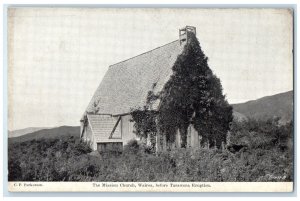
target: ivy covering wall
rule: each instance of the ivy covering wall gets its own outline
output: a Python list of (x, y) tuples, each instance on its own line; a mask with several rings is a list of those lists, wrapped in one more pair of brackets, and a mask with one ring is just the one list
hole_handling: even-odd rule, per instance
[[(182, 54), (178, 56), (176, 62), (172, 68), (173, 74), (165, 85), (163, 89), (159, 94), (155, 94), (150, 90), (147, 98), (147, 105), (143, 108), (137, 109), (132, 111), (133, 120), (138, 134), (146, 137), (148, 132), (155, 133), (158, 129), (161, 134), (166, 136), (167, 141), (174, 142), (177, 129), (179, 129), (181, 136), (181, 147), (185, 147), (187, 143), (187, 130), (189, 125), (192, 124), (202, 138), (201, 143), (213, 146), (221, 147), (222, 142), (226, 142), (226, 135), (232, 120), (232, 108), (228, 103), (223, 92), (220, 80), (213, 73), (207, 64), (208, 59), (203, 52), (195, 34), (191, 32), (187, 32), (187, 42), (183, 50)], [(158, 98), (160, 102), (160, 107), (158, 112), (153, 112), (150, 106), (152, 101), (157, 100)]]

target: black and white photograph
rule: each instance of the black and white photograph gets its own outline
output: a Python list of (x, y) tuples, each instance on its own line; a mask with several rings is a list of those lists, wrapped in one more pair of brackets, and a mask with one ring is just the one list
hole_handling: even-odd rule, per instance
[[(62, 191), (199, 192), (292, 192), (294, 179), (294, 14), (293, 8), (129, 8), (11, 7), (7, 10), (7, 43), (8, 47), (7, 86), (8, 115), (7, 122), (7, 165), (9, 190), (13, 192)], [(230, 186), (221, 185), (230, 182)]]

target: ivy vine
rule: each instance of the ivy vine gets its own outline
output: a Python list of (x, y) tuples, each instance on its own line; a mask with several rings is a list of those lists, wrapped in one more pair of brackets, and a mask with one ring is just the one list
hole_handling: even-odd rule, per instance
[[(195, 35), (191, 32), (187, 32), (188, 36), (187, 42), (182, 53), (178, 56), (176, 61), (172, 68), (173, 74), (165, 85), (162, 91), (158, 94), (154, 94), (153, 90), (156, 84), (153, 84), (152, 90), (148, 92), (146, 107), (132, 110), (131, 115), (132, 115), (137, 134), (143, 137), (147, 137), (148, 133), (155, 134), (158, 128), (161, 134), (165, 135), (168, 141), (174, 142), (177, 129), (180, 131), (182, 147), (185, 147), (187, 143), (187, 129), (191, 123), (202, 138), (202, 143), (208, 143), (212, 146), (221, 147), (221, 143), (226, 141), (226, 136), (230, 123), (233, 119), (232, 112), (232, 108), (228, 103), (225, 97), (220, 80), (212, 71), (208, 65), (208, 59), (202, 51), (200, 44)], [(151, 109), (151, 103), (159, 99), (160, 103), (160, 109), (156, 112)]]

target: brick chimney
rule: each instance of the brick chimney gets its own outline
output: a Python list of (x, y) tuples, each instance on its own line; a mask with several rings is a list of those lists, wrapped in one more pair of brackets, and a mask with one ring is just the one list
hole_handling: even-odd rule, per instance
[(180, 45), (184, 45), (186, 43), (188, 35), (187, 33), (190, 32), (194, 33), (196, 36), (196, 27), (190, 26), (186, 26), (186, 27), (179, 29), (179, 39)]

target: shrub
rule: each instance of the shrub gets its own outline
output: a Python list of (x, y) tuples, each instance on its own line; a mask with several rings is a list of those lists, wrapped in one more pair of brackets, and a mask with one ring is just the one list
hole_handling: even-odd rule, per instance
[[(95, 155), (89, 154), (90, 150), (86, 144), (75, 138), (68, 138), (53, 140), (40, 139), (40, 140), (21, 143), (10, 144), (8, 161), (9, 169), (9, 181), (116, 181), (120, 182), (141, 181), (161, 182), (165, 181), (184, 182), (199, 181), (206, 182), (219, 182), (223, 181), (230, 182), (242, 181), (246, 182), (263, 181), (293, 181), (293, 161), (292, 148), (289, 142), (292, 138), (292, 124), (282, 125), (278, 125), (274, 122), (252, 121), (234, 124), (229, 138), (231, 144), (246, 145), (248, 149), (243, 148), (233, 153), (229, 150), (208, 149), (204, 148), (196, 150), (183, 148), (159, 153), (159, 155), (153, 154), (151, 149), (135, 140), (131, 141), (124, 147), (124, 151), (119, 154), (101, 154)], [(288, 147), (283, 149), (282, 146)]]
[(126, 153), (133, 153), (133, 154), (141, 151), (141, 146), (137, 140), (133, 139), (129, 141), (124, 147), (123, 152)]
[[(88, 145), (83, 142), (79, 139), (72, 137), (65, 137), (58, 139), (47, 139), (33, 140), (20, 143), (17, 142), (13, 143), (9, 143), (8, 158), (8, 163), (9, 181), (61, 181), (68, 180), (71, 172), (72, 166), (76, 163), (77, 157), (85, 155), (91, 151)], [(67, 162), (73, 159), (73, 163), (71, 164)]]

